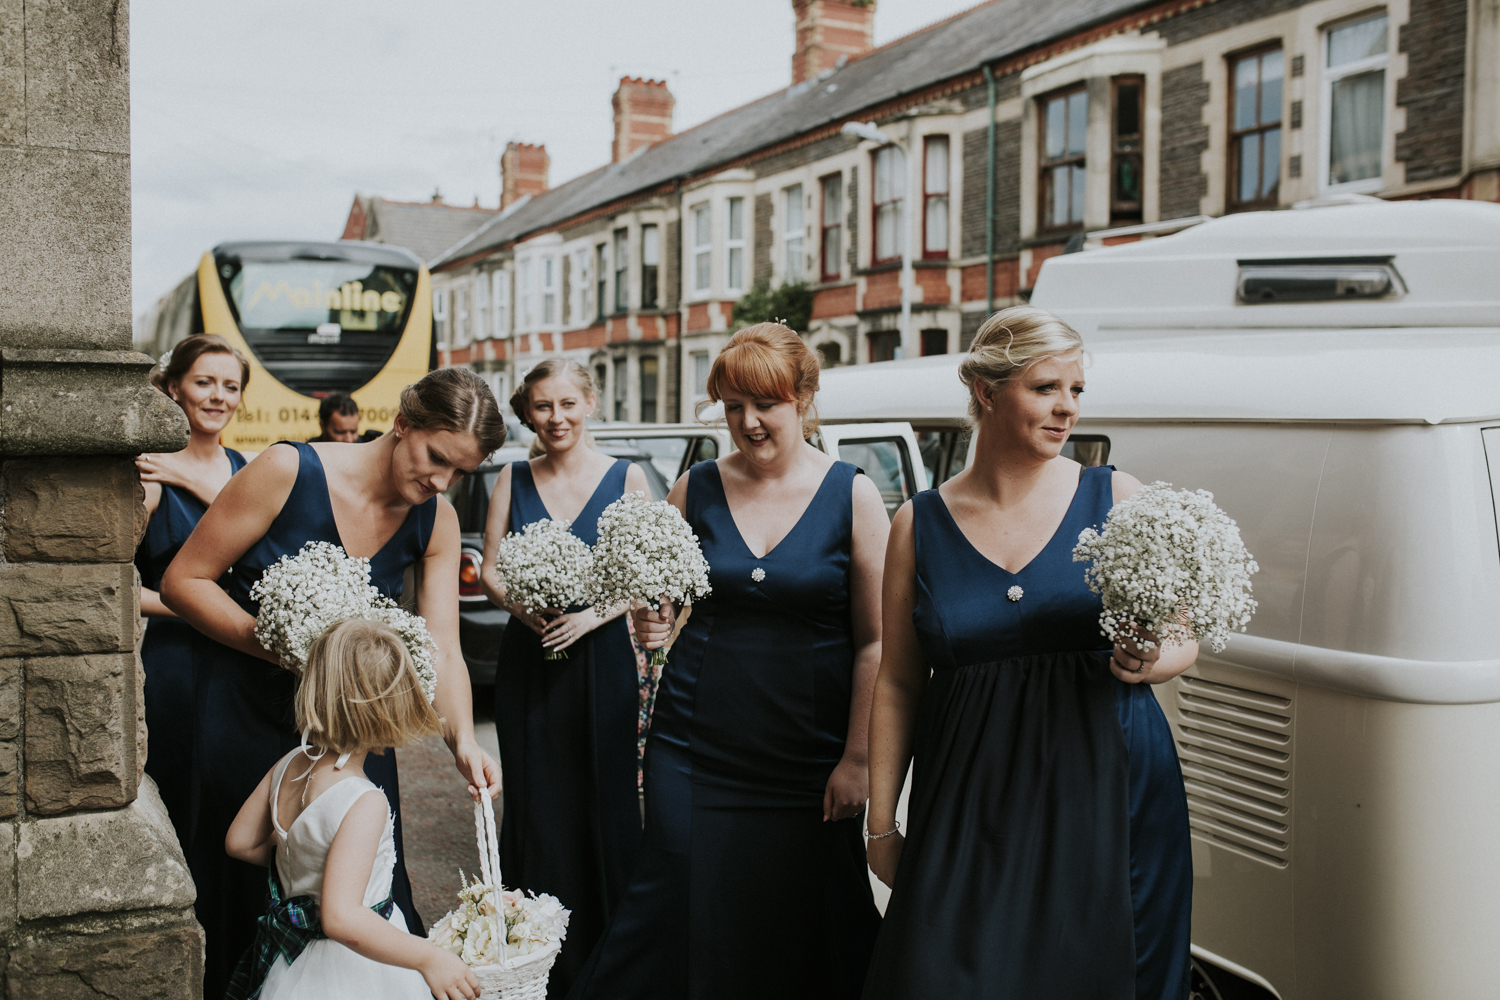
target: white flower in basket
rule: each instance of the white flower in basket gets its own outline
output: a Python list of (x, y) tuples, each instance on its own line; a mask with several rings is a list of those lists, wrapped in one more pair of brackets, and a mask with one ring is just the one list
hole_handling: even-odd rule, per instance
[(1252, 598), (1250, 576), (1260, 569), (1242, 543), (1237, 525), (1205, 491), (1173, 491), (1170, 484), (1157, 481), (1111, 509), (1101, 532), (1088, 527), (1080, 535), (1072, 559), (1094, 563), (1084, 572), (1089, 589), (1102, 597), (1101, 630), (1112, 642), (1135, 638), (1144, 649), (1157, 644), (1136, 638), (1141, 630), (1156, 637), (1164, 645), (1179, 645), (1191, 637), (1220, 652), (1233, 631), (1244, 631), (1258, 603)]
[[(643, 492), (627, 493), (606, 508), (598, 520), (598, 539), (594, 548), (592, 603), (599, 607), (617, 607), (623, 604), (658, 608), (663, 597), (681, 606), (710, 595), (709, 568), (696, 535), (676, 507), (664, 501), (649, 501)], [(652, 667), (666, 663), (667, 646), (651, 653)]]
[(338, 545), (316, 541), (306, 543), (295, 556), (285, 555), (268, 567), (250, 591), (251, 599), (260, 602), (254, 635), (267, 650), (277, 654), (283, 667), (301, 674), (312, 642), (330, 626), (341, 621), (358, 618), (381, 622), (394, 630), (401, 637), (411, 654), (425, 694), (430, 701), (435, 695), (437, 676), (433, 654), (437, 647), (427, 630), (425, 619), (406, 612), (371, 584), (370, 560), (352, 558)]
[[(563, 611), (572, 606), (588, 604), (591, 590), (592, 553), (587, 545), (569, 530), (570, 522), (544, 518), (525, 526), (521, 532), (508, 534), (500, 543), (497, 552), (496, 576), (508, 599), (521, 605), (531, 614), (548, 608)], [(552, 660), (566, 658), (566, 651), (548, 650), (544, 659)]]
[(461, 957), (481, 981), (481, 1000), (543, 1000), (551, 969), (566, 935), (569, 913), (553, 895), (493, 888), (501, 885), (497, 834), (492, 801), (487, 794), (475, 806), (477, 838), (479, 845), (483, 881), (470, 882), (460, 873), (462, 888), (458, 895), (459, 906), (445, 915), (429, 930), (429, 941)]

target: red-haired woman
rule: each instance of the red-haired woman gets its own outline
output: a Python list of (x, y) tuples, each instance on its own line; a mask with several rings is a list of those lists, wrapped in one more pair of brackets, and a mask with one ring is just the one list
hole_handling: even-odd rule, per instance
[[(835, 461), (806, 443), (819, 365), (798, 335), (782, 325), (762, 324), (739, 331), (716, 359), (707, 386), (710, 399), (721, 401), (737, 453), (698, 465), (677, 481), (669, 497), (694, 527), (711, 568), (712, 595), (693, 607), (661, 678), (646, 754), (646, 821), (639, 859), (629, 888), (570, 997), (604, 1000), (758, 997), (858, 998), (879, 924), (866, 871), (860, 827), (868, 789), (867, 730), (871, 692), (880, 656), (880, 588), (888, 521), (876, 486), (851, 465)], [(646, 649), (664, 645), (675, 613), (667, 604), (660, 613), (636, 612), (636, 631)]]
[(155, 781), (185, 851), (190, 850), (197, 802), (193, 764), (194, 690), (191, 653), (194, 630), (162, 603), (158, 592), (164, 572), (220, 490), (247, 461), (247, 457), (220, 444), (220, 435), (233, 417), (249, 377), (249, 363), (220, 336), (198, 334), (183, 339), (150, 374), (153, 384), (182, 407), (190, 428), (189, 444), (182, 452), (140, 455), (136, 460), (144, 486), (148, 525), (134, 559), (141, 577), (140, 609), (148, 623), (140, 652), (145, 676), (144, 705), (150, 748), (145, 770)]

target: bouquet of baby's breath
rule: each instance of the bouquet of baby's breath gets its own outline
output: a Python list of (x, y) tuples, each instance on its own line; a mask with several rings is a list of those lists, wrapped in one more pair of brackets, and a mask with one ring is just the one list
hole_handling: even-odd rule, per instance
[(263, 647), (277, 654), (283, 666), (300, 674), (305, 667), (308, 652), (314, 640), (330, 626), (345, 620), (359, 618), (377, 621), (392, 628), (407, 645), (427, 698), (434, 698), (437, 678), (433, 653), (435, 646), (423, 618), (407, 613), (371, 584), (370, 560), (350, 557), (339, 545), (309, 541), (295, 556), (285, 555), (265, 570), (248, 595), (260, 603), (254, 634)]
[[(710, 594), (709, 567), (693, 531), (676, 507), (666, 502), (648, 500), (643, 492), (627, 493), (606, 508), (598, 520), (598, 539), (594, 548), (592, 604), (602, 608), (642, 604), (657, 610), (663, 597), (681, 606)], [(653, 667), (666, 662), (667, 650), (665, 646), (650, 654)]]
[(1141, 631), (1155, 637), (1162, 645), (1177, 645), (1194, 638), (1217, 652), (1224, 648), (1232, 631), (1244, 631), (1257, 605), (1251, 596), (1250, 576), (1260, 569), (1242, 542), (1236, 522), (1215, 504), (1207, 491), (1174, 491), (1169, 483), (1155, 482), (1111, 509), (1101, 532), (1089, 527), (1081, 533), (1073, 554), (1074, 561), (1093, 562), (1084, 574), (1090, 590), (1102, 596), (1101, 630), (1112, 641), (1134, 639), (1144, 648), (1153, 648), (1157, 643), (1138, 637)]
[[(497, 554), (496, 576), (508, 600), (519, 604), (532, 614), (547, 609), (565, 611), (569, 606), (589, 604), (592, 555), (588, 546), (569, 530), (570, 522), (553, 520), (544, 518), (525, 526), (521, 532), (508, 534), (500, 543)], [(550, 660), (567, 658), (566, 651), (549, 650), (544, 657)]]

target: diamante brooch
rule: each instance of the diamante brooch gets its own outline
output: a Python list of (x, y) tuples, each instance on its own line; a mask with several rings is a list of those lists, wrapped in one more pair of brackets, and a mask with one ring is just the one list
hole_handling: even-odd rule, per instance
[(758, 583), (764, 580), (766, 575), (764, 569), (760, 567), (756, 567), (751, 574), (752, 581)]
[(1021, 600), (1024, 595), (1024, 591), (1019, 585), (1010, 587), (1006, 594), (1007, 598), (1013, 602), (1017, 602)]

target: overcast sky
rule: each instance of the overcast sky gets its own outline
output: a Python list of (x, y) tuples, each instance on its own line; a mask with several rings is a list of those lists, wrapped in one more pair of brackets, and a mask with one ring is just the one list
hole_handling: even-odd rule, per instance
[[(794, 20), (790, 0), (426, 0), (422, 4), (393, 0), (236, 0), (137, 0), (131, 6), (134, 303), (137, 314), (191, 272), (202, 253), (223, 240), (263, 238), (338, 239), (355, 191), (401, 200), (424, 200), (439, 188), (448, 203), (498, 205), (498, 157), (508, 140), (546, 143), (550, 158), (554, 186), (608, 161), (613, 129), (610, 98), (620, 75), (666, 78), (676, 99), (675, 127), (679, 131), (789, 84)], [(879, 0), (874, 29), (879, 45), (973, 5), (976, 0)]]

